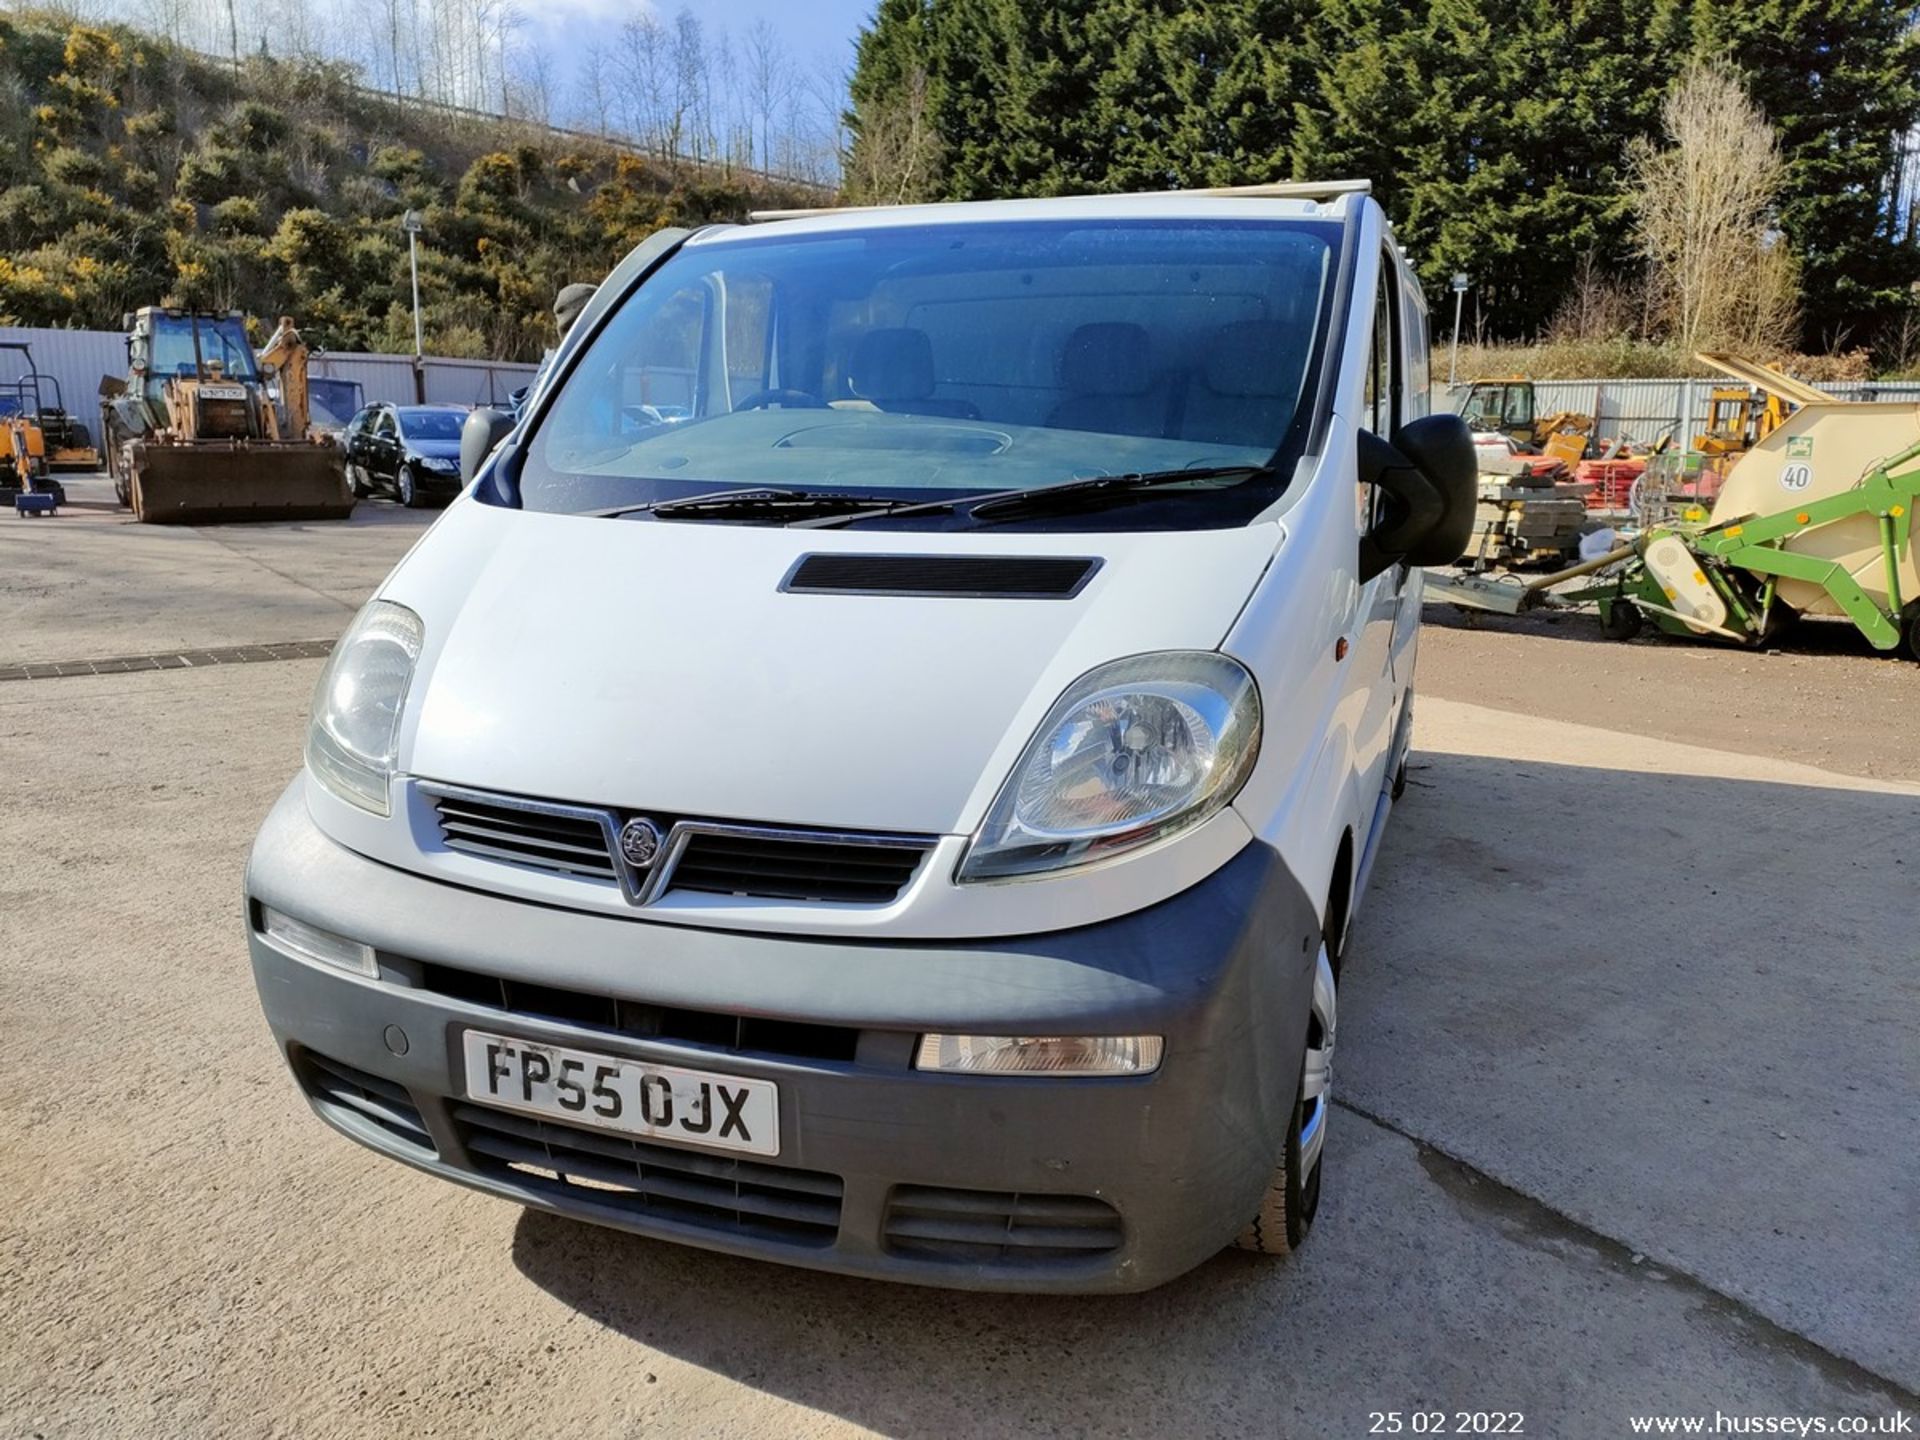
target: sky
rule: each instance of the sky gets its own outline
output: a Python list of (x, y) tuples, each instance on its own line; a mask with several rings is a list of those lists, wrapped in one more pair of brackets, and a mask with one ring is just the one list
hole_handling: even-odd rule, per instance
[[(364, 82), (375, 87), (421, 83), (423, 93), (493, 110), (500, 104), (493, 21), (485, 12), (501, 8), (468, 0), (295, 0), (294, 23), (276, 23), (286, 8), (280, 0), (65, 0), (76, 15), (88, 18), (132, 18), (212, 56), (226, 53), (235, 31), (248, 51), (276, 42), (279, 53), (334, 55), (360, 65)], [(503, 0), (512, 18), (510, 66), (521, 85), (540, 84), (555, 124), (585, 124), (588, 111), (582, 84), (583, 62), (597, 51), (610, 60), (618, 54), (621, 27), (650, 13), (669, 28), (683, 7), (700, 21), (709, 44), (727, 35), (740, 86), (746, 86), (745, 36), (763, 21), (786, 46), (789, 73), (802, 81), (792, 119), (831, 145), (835, 137), (858, 32), (870, 18), (878, 0)], [(435, 34), (466, 58), (457, 74), (446, 68), (445, 50), (435, 57)], [(391, 24), (413, 39), (396, 62), (386, 33)], [(437, 65), (436, 82), (394, 73)], [(716, 94), (720, 109), (731, 112), (737, 125), (743, 109)]]
[[(851, 69), (855, 36), (872, 15), (877, 0), (688, 0), (688, 7), (705, 24), (739, 37), (757, 21), (765, 18), (786, 41), (796, 62), (809, 70), (819, 61), (829, 61), (844, 69)], [(681, 8), (680, 0), (653, 0), (653, 4), (639, 4), (632, 0), (522, 0), (522, 8), (556, 53), (564, 53), (586, 43), (608, 43), (623, 21), (649, 9), (665, 21)]]

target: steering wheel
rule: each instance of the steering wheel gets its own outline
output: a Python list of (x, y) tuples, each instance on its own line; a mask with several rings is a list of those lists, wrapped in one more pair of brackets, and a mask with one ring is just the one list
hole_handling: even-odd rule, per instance
[(828, 408), (826, 401), (813, 393), (791, 388), (774, 388), (762, 390), (734, 404), (732, 411), (736, 412), (776, 405), (787, 408), (802, 408), (811, 409)]

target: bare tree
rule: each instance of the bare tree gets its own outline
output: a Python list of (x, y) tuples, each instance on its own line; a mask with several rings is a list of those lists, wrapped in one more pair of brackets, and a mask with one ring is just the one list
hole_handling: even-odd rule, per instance
[(751, 121), (758, 131), (748, 161), (762, 169), (774, 168), (773, 129), (775, 117), (784, 111), (795, 87), (793, 68), (777, 35), (770, 23), (763, 16), (749, 28), (744, 41), (745, 77), (744, 93), (751, 108)]
[(701, 88), (702, 98), (701, 106), (708, 135), (708, 159), (718, 159), (728, 165), (742, 161), (743, 150), (750, 150), (750, 140), (743, 140), (739, 101), (741, 89), (735, 52), (729, 32), (723, 27), (712, 32), (708, 44)]
[(604, 138), (611, 134), (615, 84), (612, 62), (603, 48), (597, 45), (589, 45), (582, 59), (577, 86), (577, 104), (580, 126)]
[(671, 104), (666, 135), (666, 150), (669, 157), (677, 158), (690, 152), (694, 159), (704, 158), (702, 146), (706, 102), (708, 97), (708, 70), (705, 37), (701, 22), (684, 6), (675, 16), (671, 40)]
[(544, 46), (536, 40), (522, 46), (517, 50), (514, 65), (515, 90), (520, 97), (518, 109), (520, 116), (548, 126), (553, 122), (555, 84), (551, 59)]
[(665, 29), (650, 12), (622, 24), (616, 66), (622, 92), (621, 123), (629, 135), (642, 146), (658, 150), (663, 146), (669, 66), (669, 43)]
[(1773, 209), (1785, 172), (1776, 134), (1733, 70), (1717, 62), (1694, 61), (1680, 73), (1662, 108), (1665, 146), (1636, 141), (1629, 154), (1642, 248), (1650, 263), (1650, 277), (1673, 340), (1686, 351), (1721, 345), (1768, 352), (1786, 346), (1795, 330), (1797, 290), (1794, 259), (1775, 226)]
[(1550, 324), (1546, 338), (1555, 342), (1600, 342), (1632, 334), (1643, 325), (1644, 288), (1628, 278), (1603, 272), (1591, 250), (1583, 255), (1571, 285)]
[(497, 76), (500, 113), (503, 118), (511, 118), (513, 112), (510, 78), (510, 67), (518, 33), (526, 23), (525, 15), (513, 0), (497, 0), (491, 7), (489, 41)]
[(403, 101), (401, 29), (405, 0), (358, 0), (353, 8), (360, 22), (356, 48), (360, 52), (356, 56), (372, 82), (388, 90), (397, 105)]
[(427, 68), (421, 26), (421, 0), (406, 0), (409, 29), (409, 44), (412, 64), (413, 90), (417, 97), (424, 100)]
[(147, 28), (154, 30), (176, 45), (188, 43), (186, 22), (189, 9), (189, 0), (145, 0), (143, 11)]
[(869, 203), (898, 203), (931, 198), (940, 160), (939, 142), (928, 113), (927, 75), (915, 68), (895, 92), (862, 110), (859, 133), (847, 151), (846, 187), (850, 200)]

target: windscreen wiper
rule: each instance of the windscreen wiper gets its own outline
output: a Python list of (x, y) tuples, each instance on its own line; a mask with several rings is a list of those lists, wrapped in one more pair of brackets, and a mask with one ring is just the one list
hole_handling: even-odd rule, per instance
[(837, 516), (837, 512), (887, 506), (886, 497), (861, 493), (758, 487), (698, 494), (613, 507), (584, 513), (593, 518), (609, 518), (645, 513), (664, 518), (683, 516), (728, 516), (777, 515), (792, 512), (826, 512)]
[(974, 522), (985, 516), (988, 522), (1009, 516), (1077, 508), (1181, 483), (1236, 478), (1247, 481), (1273, 473), (1270, 465), (1241, 464), (1237, 465), (1160, 470), (1084, 477), (1040, 487), (1013, 489), (948, 499), (880, 507), (844, 515), (834, 515), (795, 521), (792, 528), (838, 528), (872, 518), (964, 511), (967, 519)]

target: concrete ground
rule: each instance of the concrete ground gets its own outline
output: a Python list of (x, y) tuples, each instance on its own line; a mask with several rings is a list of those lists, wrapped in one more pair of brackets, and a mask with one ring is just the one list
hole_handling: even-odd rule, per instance
[[(179, 1435), (1367, 1435), (1378, 1412), (1520, 1411), (1529, 1436), (1624, 1436), (1634, 1414), (1888, 1416), (1920, 1409), (1920, 941), (1913, 892), (1920, 851), (1920, 673), (1821, 632), (1777, 658), (1659, 642), (1589, 645), (1575, 626), (1465, 626), (1434, 610), (1423, 654), (1417, 767), (1386, 844), (1343, 991), (1339, 1081), (1323, 1211), (1309, 1248), (1285, 1264), (1230, 1252), (1147, 1296), (1082, 1300), (973, 1296), (853, 1281), (735, 1260), (526, 1213), (377, 1159), (326, 1130), (298, 1098), (258, 1016), (239, 927), (237, 883), (255, 825), (296, 765), (315, 659), (0, 683), (0, 1136), (0, 1436)], [(429, 518), (377, 504), (348, 524), (163, 531), (124, 524), (107, 506), (0, 526), (0, 666), (331, 637)]]

